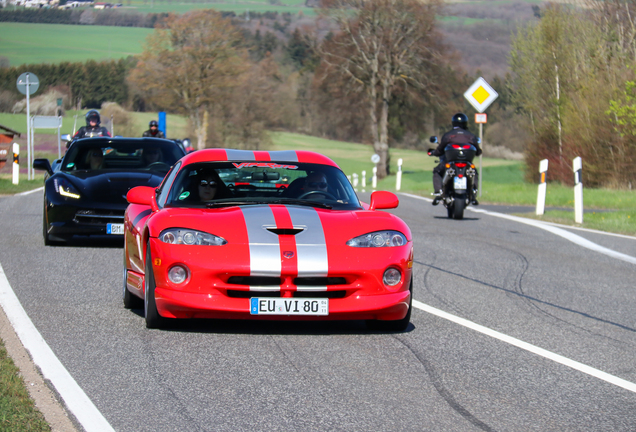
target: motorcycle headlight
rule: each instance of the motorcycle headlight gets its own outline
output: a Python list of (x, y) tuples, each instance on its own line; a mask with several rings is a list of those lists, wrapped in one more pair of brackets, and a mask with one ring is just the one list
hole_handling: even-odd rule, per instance
[(405, 245), (407, 241), (406, 237), (401, 232), (388, 230), (386, 231), (379, 231), (366, 234), (348, 240), (346, 244), (352, 247), (396, 247)]
[(206, 245), (219, 246), (227, 244), (226, 240), (220, 237), (204, 232), (193, 230), (178, 228), (172, 228), (164, 230), (160, 235), (159, 238), (162, 242), (172, 244), (199, 245)]
[(54, 178), (54, 187), (56, 192), (62, 196), (67, 198), (78, 199), (80, 198), (80, 195), (76, 188), (67, 180), (63, 178)]

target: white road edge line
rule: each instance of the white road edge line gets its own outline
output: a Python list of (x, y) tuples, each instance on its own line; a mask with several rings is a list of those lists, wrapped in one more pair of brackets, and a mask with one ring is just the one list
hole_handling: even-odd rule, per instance
[(463, 326), (499, 340), (566, 366), (620, 387), (636, 393), (636, 384), (573, 360), (546, 350), (483, 326), (462, 318), (453, 315), (413, 299), (413, 306), (423, 311)]
[[(539, 228), (550, 232), (576, 244), (583, 247), (632, 264), (636, 264), (636, 258), (601, 246), (573, 233), (561, 228), (538, 221), (534, 220), (481, 209), (468, 209), (471, 211), (514, 221)], [(429, 201), (429, 199), (406, 193), (401, 193), (403, 195), (422, 200)]]
[(45, 341), (24, 310), (8, 281), (1, 264), (0, 265), (0, 304), (25, 348), (30, 354), (34, 363), (41, 371), (44, 378), (50, 381), (70, 411), (87, 432), (115, 431), (112, 427), (59, 360)]
[(15, 196), (23, 196), (31, 194), (36, 192), (41, 191), (45, 188), (43, 186), (32, 190), (19, 193), (15, 194)]

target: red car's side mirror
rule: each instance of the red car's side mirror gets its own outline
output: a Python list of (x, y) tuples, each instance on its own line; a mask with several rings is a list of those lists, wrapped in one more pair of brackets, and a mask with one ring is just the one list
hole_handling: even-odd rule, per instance
[(156, 200), (156, 193), (155, 188), (151, 187), (143, 186), (139, 186), (129, 190), (126, 196), (128, 202), (132, 204), (137, 204), (150, 206), (153, 212), (158, 211), (159, 209)]
[(371, 194), (369, 210), (388, 209), (397, 208), (399, 204), (399, 199), (394, 193), (386, 191), (376, 191)]

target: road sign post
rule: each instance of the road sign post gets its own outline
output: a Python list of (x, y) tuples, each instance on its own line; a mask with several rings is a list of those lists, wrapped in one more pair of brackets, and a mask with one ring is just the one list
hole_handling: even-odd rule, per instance
[(32, 73), (26, 72), (17, 77), (17, 90), (26, 95), (27, 107), (27, 167), (28, 179), (31, 180), (34, 178), (34, 172), (32, 166), (32, 160), (34, 151), (33, 144), (33, 137), (30, 125), (31, 121), (30, 116), (30, 95), (35, 93), (39, 87), (39, 81), (36, 75)]
[[(481, 114), (491, 105), (493, 101), (497, 99), (498, 93), (481, 77), (474, 82), (464, 94), (465, 99)], [(479, 161), (479, 195), (481, 198), (482, 192), (481, 184), (483, 176), (482, 167), (482, 157), (480, 154)], [(485, 117), (483, 122), (478, 122), (480, 125), (479, 139), (483, 151), (483, 123), (487, 123)], [(477, 115), (475, 120), (477, 123)]]

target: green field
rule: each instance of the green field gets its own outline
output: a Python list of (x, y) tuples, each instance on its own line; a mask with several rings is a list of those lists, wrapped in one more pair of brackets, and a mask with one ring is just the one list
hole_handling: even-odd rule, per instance
[(306, 16), (311, 16), (315, 15), (315, 10), (304, 6), (304, 3), (299, 3), (296, 1), (282, 1), (280, 5), (272, 5), (265, 1), (261, 2), (257, 1), (249, 2), (236, 2), (178, 3), (171, 3), (155, 1), (153, 6), (150, 1), (145, 3), (139, 1), (132, 2), (130, 7), (127, 2), (124, 11), (127, 9), (145, 13), (173, 12), (181, 14), (192, 10), (205, 9), (214, 9), (220, 11), (232, 11), (241, 16), (247, 12), (272, 12), (297, 14), (301, 12)]
[(56, 63), (64, 61), (77, 62), (83, 62), (90, 59), (97, 60), (117, 59), (141, 53), (143, 44), (147, 35), (151, 33), (152, 29), (142, 28), (45, 24), (8, 23), (4, 21), (0, 27), (0, 55), (8, 58), (11, 66), (25, 64), (48, 63)]

